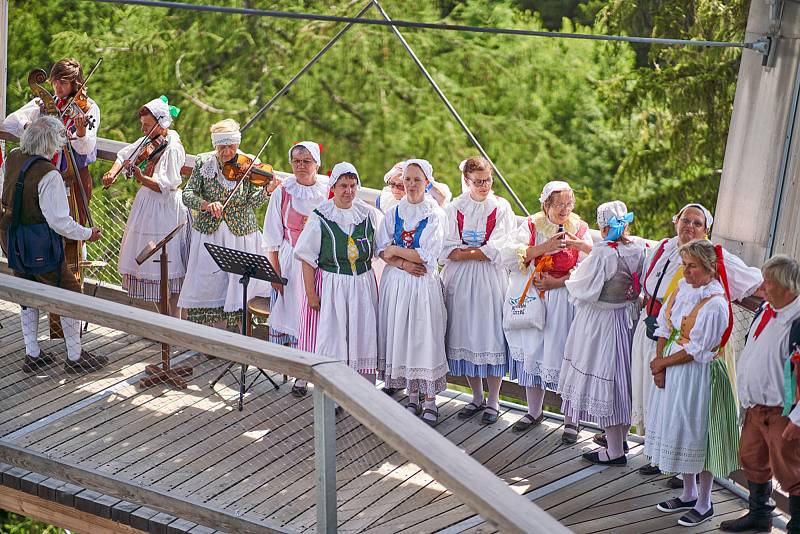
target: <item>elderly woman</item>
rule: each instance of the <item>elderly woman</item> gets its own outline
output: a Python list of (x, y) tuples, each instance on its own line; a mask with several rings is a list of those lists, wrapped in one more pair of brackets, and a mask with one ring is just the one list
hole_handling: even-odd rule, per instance
[[(361, 184), (358, 172), (352, 164), (343, 161), (334, 165), (329, 184), (334, 197), (313, 210), (295, 246), (294, 255), (302, 264), (305, 298), (302, 309), (298, 347), (309, 352), (344, 362), (374, 383), (377, 364), (377, 327), (378, 299), (377, 286), (371, 263), (376, 254), (375, 233), (381, 222), (382, 216), (378, 210), (355, 197)], [(305, 387), (305, 383), (296, 380), (295, 387)]]
[[(418, 415), (429, 425), (434, 426), (438, 419), (436, 395), (445, 389), (448, 368), (444, 344), (446, 321), (446, 312), (438, 268), (438, 261), (444, 238), (445, 214), (434, 200), (425, 194), (425, 189), (433, 179), (432, 166), (426, 160), (412, 159), (406, 162), (403, 177), (406, 194), (397, 206), (388, 211), (378, 231), (376, 242), (380, 255), (388, 264), (380, 283), (380, 306), (378, 336), (378, 367), (380, 378), (391, 388), (407, 388), (409, 395), (407, 409)], [(424, 395), (424, 404), (421, 410), (419, 403), (419, 395)]]
[[(679, 248), (693, 240), (707, 237), (714, 219), (708, 209), (699, 204), (687, 204), (672, 218), (677, 236), (662, 241), (649, 249), (644, 278), (642, 283), (645, 301), (634, 335), (632, 354), (632, 424), (636, 426), (638, 433), (644, 435), (647, 403), (652, 382), (649, 363), (656, 355), (655, 332), (657, 317), (663, 302), (675, 291), (682, 276), (682, 265)], [(723, 256), (732, 300), (739, 300), (754, 293), (761, 283), (760, 269), (748, 267), (735, 255), (723, 249)], [(640, 468), (640, 473), (647, 475), (658, 474), (658, 469), (654, 466), (647, 465)], [(602, 444), (602, 435), (597, 438)], [(730, 359), (727, 364), (733, 365)]]
[(403, 174), (405, 166), (402, 161), (395, 164), (390, 170), (385, 173), (384, 178), (385, 186), (376, 200), (376, 207), (384, 213), (388, 213), (391, 209), (397, 206), (406, 193), (404, 183)]
[[(156, 254), (140, 266), (134, 259), (151, 242), (157, 243), (175, 227), (188, 221), (188, 209), (183, 205), (180, 187), (182, 180), (180, 172), (184, 164), (186, 156), (180, 137), (176, 131), (169, 129), (179, 112), (178, 108), (168, 105), (167, 98), (162, 96), (143, 105), (138, 112), (142, 134), (150, 135), (150, 139), (141, 138), (120, 150), (112, 167), (103, 177), (103, 185), (108, 188), (117, 178), (123, 169), (133, 177), (140, 186), (136, 194), (123, 234), (119, 257), (119, 271), (122, 275), (122, 286), (131, 298), (154, 302), (160, 301), (160, 287), (161, 267)], [(186, 271), (186, 258), (189, 246), (190, 229), (186, 228), (166, 245), (169, 259), (167, 288), (170, 302), (170, 310), (173, 316), (180, 317), (181, 311), (177, 304)], [(130, 161), (138, 147), (162, 137), (166, 142), (155, 157), (137, 166)]]
[[(179, 307), (187, 308), (189, 321), (213, 325), (219, 328), (235, 325), (239, 318), (242, 306), (242, 289), (238, 276), (222, 271), (214, 261), (204, 245), (209, 243), (249, 253), (262, 254), (266, 252), (255, 216), (255, 209), (267, 201), (269, 194), (268, 187), (257, 186), (247, 181), (237, 189), (227, 206), (222, 207), (237, 183), (224, 177), (222, 173), (223, 165), (236, 157), (241, 139), (238, 123), (231, 119), (226, 119), (211, 126), (211, 140), (215, 150), (197, 155), (195, 165), (182, 197), (185, 206), (197, 212), (193, 225), (191, 244), (186, 276), (178, 302)], [(269, 287), (266, 282), (253, 278), (248, 289), (254, 294), (264, 294)]]
[[(277, 273), (287, 279), (287, 285), (274, 284), (271, 292), (270, 341), (296, 348), (299, 335), (299, 323), (304, 290), (302, 275), (302, 263), (294, 257), (293, 252), (300, 235), (311, 212), (328, 198), (327, 180), (316, 176), (321, 162), (319, 144), (309, 141), (294, 144), (288, 153), (293, 174), (283, 181), (271, 197), (264, 221), (263, 237), (271, 264), (276, 268)], [(307, 392), (302, 388), (296, 388), (292, 390), (295, 395), (303, 396)]]
[[(511, 429), (519, 433), (543, 422), (542, 406), (546, 388), (553, 391), (557, 390), (564, 353), (564, 346), (574, 315), (574, 306), (570, 303), (564, 283), (569, 279), (571, 271), (593, 248), (587, 224), (572, 211), (575, 205), (574, 193), (567, 182), (555, 181), (546, 184), (539, 198), (543, 210), (528, 218), (526, 223), (521, 224), (503, 249), (504, 264), (509, 268), (527, 272), (531, 265), (545, 268), (533, 279), (537, 289), (543, 294), (542, 299), (545, 309), (545, 323), (543, 328), (507, 329), (505, 333), (509, 348), (509, 373), (511, 378), (526, 388), (528, 411)], [(564, 438), (569, 444), (577, 441), (577, 425), (566, 418)]]
[(559, 388), (563, 401), (562, 412), (572, 420), (593, 420), (606, 430), (608, 445), (606, 450), (585, 453), (582, 457), (594, 463), (604, 465), (627, 465), (624, 446), (630, 423), (630, 353), (634, 320), (638, 312), (639, 282), (645, 257), (645, 245), (628, 240), (627, 229), (634, 217), (620, 200), (600, 205), (597, 210), (597, 222), (604, 241), (595, 245), (586, 260), (579, 265), (565, 284), (571, 298), (576, 304), (576, 313), (564, 349), (564, 360), (560, 376)]
[[(682, 474), (683, 492), (681, 496), (659, 503), (657, 508), (663, 512), (689, 511), (677, 521), (681, 526), (695, 526), (713, 517), (711, 494), (714, 476), (725, 477), (739, 465), (736, 458), (738, 433), (735, 400), (724, 361), (719, 356), (719, 347), (732, 320), (723, 284), (718, 280), (719, 256), (714, 246), (708, 240), (694, 240), (680, 248), (683, 270), (683, 278), (660, 311), (656, 330), (658, 356), (650, 364), (655, 386), (650, 392), (644, 454), (663, 471)], [(695, 478), (699, 473), (699, 488)]]
[[(492, 193), (492, 168), (487, 159), (477, 156), (467, 160), (463, 171), (469, 185), (469, 191), (456, 198), (447, 208), (447, 223), (442, 258), (444, 262), (443, 277), (447, 315), (446, 351), (451, 375), (466, 376), (472, 390), (473, 398), (458, 414), (459, 418), (466, 419), (483, 410), (482, 422), (489, 424), (496, 423), (499, 413), (499, 391), (507, 366), (507, 348), (502, 326), (503, 301), (509, 277), (502, 265), (500, 252), (505, 241), (515, 228), (515, 216), (508, 202)], [(489, 394), (488, 401), (484, 401), (483, 378), (487, 379)]]

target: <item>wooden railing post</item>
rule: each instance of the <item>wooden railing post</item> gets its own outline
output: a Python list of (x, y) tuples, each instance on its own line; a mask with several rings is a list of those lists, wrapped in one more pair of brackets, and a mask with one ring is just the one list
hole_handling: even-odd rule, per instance
[(334, 401), (320, 388), (315, 386), (313, 390), (314, 412), (314, 434), (315, 454), (317, 533), (335, 534), (337, 530), (336, 457), (335, 407)]

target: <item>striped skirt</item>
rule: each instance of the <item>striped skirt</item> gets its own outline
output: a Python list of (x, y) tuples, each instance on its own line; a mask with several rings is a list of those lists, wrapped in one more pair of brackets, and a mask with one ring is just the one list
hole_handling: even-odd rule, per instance
[(726, 364), (722, 357), (710, 362), (710, 388), (711, 392), (709, 405), (708, 442), (704, 469), (712, 472), (715, 476), (726, 477), (733, 471), (739, 469), (738, 455), (739, 443), (739, 433), (737, 421), (737, 407)]

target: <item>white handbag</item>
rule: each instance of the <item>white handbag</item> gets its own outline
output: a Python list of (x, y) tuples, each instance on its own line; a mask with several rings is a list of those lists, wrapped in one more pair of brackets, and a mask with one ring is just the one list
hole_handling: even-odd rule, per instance
[(532, 282), (536, 272), (532, 264), (525, 273), (517, 270), (510, 275), (509, 283), (504, 300), (503, 313), (503, 329), (508, 330), (515, 330), (533, 328), (543, 329), (546, 317), (546, 308), (538, 292)]

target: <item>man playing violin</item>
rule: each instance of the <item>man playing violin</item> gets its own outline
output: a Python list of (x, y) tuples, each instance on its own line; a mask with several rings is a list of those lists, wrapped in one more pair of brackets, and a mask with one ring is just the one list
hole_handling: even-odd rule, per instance
[[(100, 111), (96, 102), (85, 96), (85, 89), (80, 96), (86, 110), (80, 113), (65, 115), (63, 119), (67, 133), (67, 137), (73, 149), (78, 169), (88, 200), (91, 196), (92, 186), (91, 178), (87, 167), (96, 160), (97, 154), (96, 146), (98, 129), (100, 124)], [(67, 58), (57, 61), (50, 72), (50, 81), (53, 88), (56, 107), (61, 111), (84, 84), (84, 76), (82, 66), (76, 59)], [(41, 115), (41, 102), (35, 98), (16, 111), (7, 116), (0, 128), (19, 137), (28, 126)], [(61, 154), (54, 164), (63, 173), (66, 167), (65, 159)]]
[[(134, 179), (139, 185), (122, 239), (118, 268), (123, 280), (122, 285), (130, 297), (144, 301), (157, 302), (160, 296), (160, 265), (158, 255), (153, 255), (140, 266), (136, 261), (136, 256), (152, 242), (157, 243), (178, 225), (188, 221), (188, 209), (183, 205), (180, 187), (182, 178), (180, 173), (187, 157), (178, 132), (170, 129), (173, 118), (178, 116), (180, 109), (168, 104), (166, 96), (162, 96), (143, 105), (138, 112), (143, 136), (133, 143), (121, 149), (113, 166), (103, 177), (103, 185), (107, 188), (120, 177), (121, 173)], [(181, 317), (177, 301), (185, 277), (190, 233), (187, 227), (167, 244), (167, 253), (169, 258), (167, 287), (170, 298), (170, 309), (174, 317)]]

